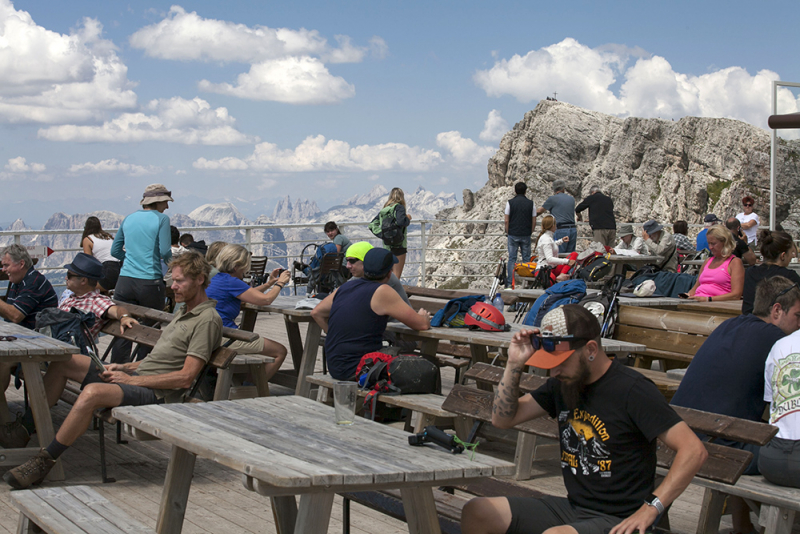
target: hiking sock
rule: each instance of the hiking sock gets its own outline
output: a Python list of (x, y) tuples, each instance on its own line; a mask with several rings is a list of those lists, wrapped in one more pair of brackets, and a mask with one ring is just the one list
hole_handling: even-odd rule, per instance
[(53, 440), (46, 448), (47, 451), (54, 460), (59, 458), (69, 447), (60, 443), (54, 438)]
[(30, 407), (28, 407), (22, 416), (21, 421), (21, 425), (28, 431), (29, 435), (36, 433), (35, 422), (33, 416), (32, 411)]

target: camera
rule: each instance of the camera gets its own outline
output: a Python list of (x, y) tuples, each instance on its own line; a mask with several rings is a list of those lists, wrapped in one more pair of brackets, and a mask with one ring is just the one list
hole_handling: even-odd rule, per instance
[(428, 426), (420, 433), (408, 436), (408, 441), (411, 446), (422, 446), (426, 443), (432, 443), (450, 451), (452, 454), (459, 454), (464, 451), (464, 447), (455, 441), (455, 437), (446, 433), (440, 429), (434, 426)]

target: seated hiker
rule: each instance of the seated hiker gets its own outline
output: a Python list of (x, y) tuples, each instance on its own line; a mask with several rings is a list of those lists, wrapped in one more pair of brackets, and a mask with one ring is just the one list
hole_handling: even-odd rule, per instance
[(327, 236), (337, 247), (337, 252), (346, 252), (351, 243), (350, 239), (341, 233), (337, 225), (334, 221), (329, 221), (324, 226), (324, 231)]
[(711, 255), (704, 263), (693, 287), (687, 292), (688, 298), (699, 301), (718, 301), (733, 300), (738, 301), (741, 297), (744, 285), (744, 268), (741, 260), (733, 254), (734, 242), (731, 232), (723, 226), (715, 226), (708, 230), (707, 235), (708, 245)]
[[(214, 260), (220, 272), (212, 278), (207, 290), (208, 297), (216, 300), (216, 309), (223, 321), (223, 327), (238, 328), (235, 320), (239, 314), (242, 303), (261, 305), (271, 304), (290, 280), (290, 272), (285, 270), (281, 274), (280, 269), (273, 270), (265, 284), (253, 288), (243, 281), (245, 274), (251, 270), (251, 254), (245, 247), (235, 244), (229, 244), (222, 248)], [(271, 379), (280, 368), (287, 354), (286, 346), (264, 337), (260, 337), (253, 342), (236, 341), (229, 347), (240, 354), (260, 354), (273, 357), (275, 361), (264, 366), (267, 380)]]
[[(67, 270), (66, 286), (73, 294), (62, 301), (59, 305), (60, 310), (67, 312), (74, 308), (84, 312), (94, 314), (96, 319), (90, 330), (90, 336), (95, 337), (98, 333), (107, 319), (115, 319), (121, 322), (121, 331), (139, 323), (129, 316), (126, 309), (120, 306), (116, 306), (112, 300), (99, 292), (98, 283), (104, 276), (103, 264), (94, 257), (84, 253), (78, 253), (71, 264), (64, 265)], [(31, 409), (28, 407), (24, 414), (19, 416), (17, 420), (0, 427), (0, 445), (4, 448), (18, 448), (25, 447), (35, 430), (35, 426)], [(84, 355), (73, 355), (73, 359), (77, 358), (86, 359)], [(51, 366), (57, 366), (64, 362), (51, 363)]]
[[(0, 316), (6, 321), (19, 324), (24, 327), (31, 329), (35, 328), (36, 314), (44, 309), (57, 306), (58, 300), (55, 292), (49, 281), (33, 267), (33, 261), (25, 247), (18, 244), (12, 244), (4, 249), (0, 255), (3, 271), (7, 274), (9, 281), (6, 301), (0, 300)], [(10, 376), (15, 364), (5, 363), (0, 364), (0, 423), (6, 423), (13, 420), (6, 405), (4, 393), (10, 383)]]
[[(778, 340), (800, 328), (800, 291), (792, 281), (780, 276), (775, 276), (761, 282), (757, 288), (753, 313), (734, 317), (725, 321), (716, 328), (697, 351), (671, 402), (675, 405), (755, 421), (761, 421), (765, 406), (764, 366), (770, 350)], [(748, 507), (742, 498), (730, 496), (728, 501), (733, 517), (733, 532), (748, 533), (753, 530)], [(744, 474), (758, 475), (759, 446), (715, 439), (715, 443), (752, 451), (755, 457)], [(720, 227), (709, 229), (709, 245), (714, 248), (712, 231)]]
[[(472, 499), (462, 510), (461, 527), (463, 534), (543, 533), (556, 534), (629, 534), (649, 528), (669, 505), (683, 492), (707, 457), (706, 449), (689, 427), (672, 409), (652, 382), (637, 372), (609, 359), (602, 349), (599, 323), (592, 313), (579, 305), (568, 305), (552, 310), (544, 316), (540, 329), (524, 329), (513, 336), (503, 377), (494, 400), (491, 423), (498, 428), (510, 428), (525, 421), (548, 415), (558, 421), (561, 450), (561, 470), (569, 497), (546, 497), (539, 499), (508, 497)], [(519, 383), (526, 364), (549, 370), (551, 377), (541, 388), (520, 398)], [(657, 437), (677, 453), (665, 479), (654, 489)]]
[(662, 225), (654, 220), (650, 220), (643, 224), (642, 236), (649, 253), (658, 257), (657, 266), (660, 270), (676, 273), (678, 261), (677, 247), (671, 235), (665, 232)]
[(731, 217), (726, 219), (725, 226), (731, 233), (735, 243), (735, 247), (732, 254), (741, 259), (744, 265), (755, 265), (757, 262), (757, 258), (753, 250), (747, 245), (747, 237), (742, 230), (740, 221), (736, 217)]
[(58, 457), (70, 447), (86, 430), (96, 409), (128, 405), (144, 405), (179, 401), (222, 341), (222, 322), (214, 307), (216, 303), (205, 295), (210, 267), (199, 254), (185, 253), (172, 261), (173, 283), (172, 287), (177, 302), (185, 302), (185, 306), (164, 329), (154, 348), (144, 360), (122, 364), (109, 364), (101, 375), (89, 357), (79, 355), (68, 361), (51, 364), (44, 378), (47, 396), (51, 405), (55, 405), (68, 378), (82, 383), (82, 391), (51, 443), (41, 449), (37, 455), (4, 475), (4, 480), (14, 488), (19, 489), (40, 483), (50, 471)]
[[(347, 250), (346, 255), (346, 267), (354, 279), (360, 279), (364, 277), (364, 270), (363, 261), (366, 254), (375, 247), (368, 242), (362, 241), (351, 245)], [(387, 284), (395, 290), (406, 303), (410, 305), (410, 301), (406, 292), (401, 282), (392, 271)]]
[(796, 270), (788, 268), (797, 252), (792, 236), (784, 231), (771, 231), (765, 228), (759, 234), (760, 251), (763, 257), (763, 263), (756, 265), (745, 270), (744, 284), (742, 298), (742, 314), (752, 313), (757, 285), (763, 280), (771, 277), (780, 275), (800, 285), (800, 277)]
[(374, 248), (365, 253), (363, 264), (363, 278), (351, 280), (338, 288), (313, 309), (312, 316), (327, 334), (325, 345), (327, 365), (332, 377), (341, 380), (352, 379), (363, 354), (381, 350), (383, 335), (389, 318), (393, 318), (416, 330), (426, 330), (430, 328), (430, 315), (424, 308), (416, 312), (400, 298), (397, 292), (387, 285), (393, 266), (398, 260), (389, 250)]
[(617, 231), (617, 236), (620, 240), (618, 244), (614, 247), (617, 250), (632, 250), (643, 255), (648, 255), (648, 250), (642, 238), (634, 235), (633, 227), (629, 224), (622, 224)]

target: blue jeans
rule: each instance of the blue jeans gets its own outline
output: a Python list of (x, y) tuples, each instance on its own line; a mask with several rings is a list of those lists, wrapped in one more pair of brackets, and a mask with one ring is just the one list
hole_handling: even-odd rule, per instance
[(507, 237), (508, 241), (508, 277), (506, 283), (506, 287), (510, 287), (514, 276), (514, 266), (517, 260), (517, 254), (520, 250), (522, 257), (521, 263), (530, 261), (531, 253), (531, 236), (514, 236), (510, 235)]
[(577, 227), (572, 227), (570, 228), (560, 228), (555, 231), (553, 237), (555, 242), (565, 236), (569, 236), (569, 240), (567, 243), (563, 243), (558, 246), (559, 250), (559, 253), (570, 253), (575, 251), (577, 238)]

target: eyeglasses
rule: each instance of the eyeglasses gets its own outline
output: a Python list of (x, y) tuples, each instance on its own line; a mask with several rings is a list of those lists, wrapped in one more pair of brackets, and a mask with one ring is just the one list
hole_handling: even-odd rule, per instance
[(552, 352), (556, 350), (557, 345), (562, 342), (571, 342), (581, 340), (589, 341), (589, 338), (579, 337), (571, 335), (559, 336), (547, 335), (547, 333), (531, 334), (531, 342), (534, 350), (543, 349), (548, 352)]
[(773, 300), (769, 306), (770, 308), (777, 303), (778, 300), (784, 295), (796, 288), (800, 289), (800, 284), (796, 283), (795, 283), (778, 293), (778, 294)]
[(17, 337), (13, 336), (0, 336), (0, 341), (9, 341), (9, 342), (18, 340), (17, 339)]
[(752, 207), (755, 205), (751, 203), (744, 203), (743, 206), (746, 207)]
[(68, 271), (66, 277), (67, 275), (67, 279), (70, 279), (79, 278), (79, 275), (76, 274)]
[(362, 260), (360, 260), (356, 258), (347, 258), (346, 261), (349, 264), (354, 264)]

